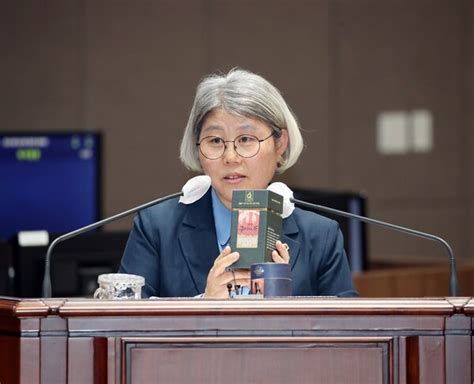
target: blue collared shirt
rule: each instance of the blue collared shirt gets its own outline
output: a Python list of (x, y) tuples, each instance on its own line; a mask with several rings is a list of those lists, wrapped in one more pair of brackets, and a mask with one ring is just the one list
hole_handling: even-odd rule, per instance
[(229, 242), (230, 238), (231, 228), (231, 211), (225, 207), (223, 203), (221, 202), (214, 189), (211, 190), (212, 199), (213, 213), (214, 217), (216, 234), (219, 250), (222, 251)]
[[(219, 249), (221, 252), (230, 241), (231, 227), (231, 219), (232, 215), (230, 210), (226, 208), (220, 200), (216, 193), (214, 189), (211, 190), (212, 200), (213, 212), (215, 224), (216, 234)], [(242, 295), (248, 295), (249, 291), (248, 287), (243, 286), (240, 293)], [(236, 293), (234, 289), (231, 293), (231, 297), (235, 297)]]

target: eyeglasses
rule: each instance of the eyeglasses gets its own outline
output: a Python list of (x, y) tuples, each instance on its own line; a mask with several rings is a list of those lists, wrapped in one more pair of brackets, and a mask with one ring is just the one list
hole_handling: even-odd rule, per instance
[(246, 158), (250, 158), (256, 156), (260, 149), (260, 143), (268, 139), (274, 135), (276, 131), (272, 131), (270, 135), (264, 139), (260, 139), (256, 136), (245, 134), (237, 136), (234, 140), (225, 140), (217, 136), (208, 136), (203, 138), (196, 144), (199, 148), (202, 155), (208, 159), (213, 160), (221, 158), (224, 154), (227, 147), (227, 143), (233, 143), (234, 149), (239, 156)]

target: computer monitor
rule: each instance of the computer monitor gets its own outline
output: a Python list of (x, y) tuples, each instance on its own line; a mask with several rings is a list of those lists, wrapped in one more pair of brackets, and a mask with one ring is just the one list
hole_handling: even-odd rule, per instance
[(19, 231), (30, 230), (46, 230), (52, 233), (65, 233), (96, 221), (100, 218), (101, 174), (101, 156), (102, 146), (101, 134), (97, 132), (74, 132), (32, 132), (16, 133), (0, 132), (0, 238), (6, 239), (15, 236)]
[[(97, 287), (97, 278), (100, 274), (117, 272), (128, 237), (128, 231), (112, 232), (103, 232), (86, 233), (59, 243), (52, 254), (51, 267), (52, 293), (53, 297), (86, 296), (91, 296)], [(14, 242), (14, 266), (15, 272), (14, 295), (20, 297), (40, 297), (42, 293), (42, 284), (44, 272), (44, 258), (48, 246), (21, 246), (18, 242)]]
[[(315, 210), (313, 211), (317, 213), (337, 221), (343, 234), (345, 243), (345, 247), (350, 267), (352, 272), (361, 272), (368, 268), (368, 246), (366, 224), (360, 221), (353, 219), (349, 219)], [(325, 206), (355, 214), (364, 216), (366, 213), (366, 199), (362, 194), (351, 192), (339, 192), (335, 191), (292, 188), (295, 198), (311, 203)]]

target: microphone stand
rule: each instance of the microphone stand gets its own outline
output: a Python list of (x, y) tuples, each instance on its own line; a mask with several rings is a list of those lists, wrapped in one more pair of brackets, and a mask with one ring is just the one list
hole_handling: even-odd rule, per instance
[(458, 282), (456, 267), (456, 262), (452, 248), (445, 240), (440, 237), (430, 234), (397, 225), (366, 217), (350, 213), (327, 207), (310, 203), (290, 197), (290, 202), (300, 206), (325, 212), (349, 218), (360, 220), (360, 221), (392, 229), (403, 233), (407, 233), (418, 237), (427, 239), (441, 243), (447, 250), (450, 258), (450, 277), (449, 294), (453, 297), (458, 296), (459, 293)]
[(42, 289), (42, 298), (50, 298), (52, 294), (51, 281), (51, 273), (50, 269), (51, 255), (53, 249), (58, 243), (76, 236), (104, 225), (111, 222), (127, 216), (136, 212), (154, 205), (176, 197), (182, 196), (184, 192), (179, 192), (163, 197), (130, 209), (99, 221), (60, 236), (53, 241), (48, 247), (45, 259), (45, 268)]

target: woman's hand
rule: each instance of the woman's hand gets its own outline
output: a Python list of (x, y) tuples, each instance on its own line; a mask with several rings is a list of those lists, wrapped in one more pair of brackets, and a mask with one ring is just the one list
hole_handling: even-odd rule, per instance
[(279, 239), (276, 243), (276, 248), (277, 249), (272, 252), (272, 258), (275, 263), (284, 263), (288, 264), (290, 260), (289, 249), (288, 245), (285, 243), (284, 245)]
[(250, 287), (250, 270), (235, 270), (234, 272), (226, 271), (227, 267), (231, 266), (234, 262), (238, 260), (240, 256), (238, 252), (232, 252), (230, 247), (226, 246), (221, 253), (216, 259), (213, 266), (209, 272), (207, 279), (207, 283), (203, 297), (204, 298), (229, 298), (229, 292), (227, 286), (228, 284), (244, 286)]

